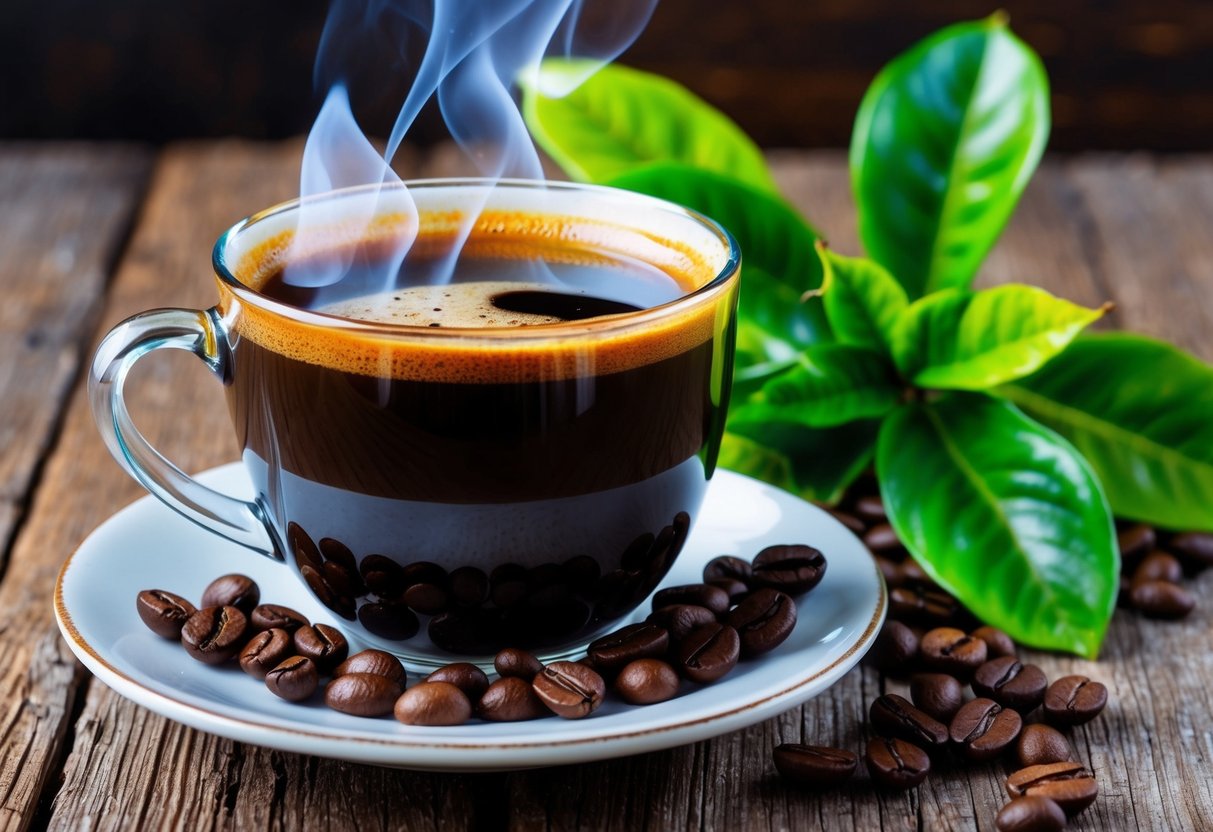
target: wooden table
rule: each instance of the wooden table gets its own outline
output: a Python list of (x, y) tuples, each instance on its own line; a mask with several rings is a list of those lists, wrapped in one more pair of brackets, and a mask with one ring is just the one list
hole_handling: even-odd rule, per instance
[[(507, 774), (455, 776), (380, 769), (250, 747), (185, 728), (142, 710), (91, 678), (67, 651), (51, 619), (51, 590), (60, 563), (94, 526), (143, 493), (110, 459), (94, 429), (83, 391), (84, 367), (100, 334), (131, 313), (157, 306), (210, 306), (214, 294), (208, 256), (215, 236), (240, 216), (295, 195), (300, 144), (216, 143), (173, 145), (164, 150), (94, 145), (0, 145), (0, 450), (0, 692), (0, 824), (8, 828), (109, 829), (161, 828), (558, 829), (990, 829), (1003, 797), (1001, 764), (939, 770), (914, 792), (879, 793), (861, 775), (845, 790), (820, 796), (785, 787), (774, 775), (769, 752), (781, 740), (862, 747), (869, 701), (883, 691), (905, 692), (870, 669), (856, 669), (827, 694), (760, 725), (692, 746), (599, 764)], [(984, 281), (1031, 280), (1088, 306), (1110, 298), (1118, 305), (1111, 324), (1162, 336), (1213, 360), (1213, 160), (1139, 156), (1054, 159), (1039, 173), (985, 271)], [(1098, 774), (1101, 797), (1072, 829), (1213, 830), (1213, 602), (1180, 623), (1157, 623), (1118, 610), (1099, 663), (1035, 654), (1049, 675), (1083, 672), (1108, 684), (1112, 702), (1103, 717), (1073, 734), (1076, 751)], [(158, 354), (140, 365), (133, 378), (132, 412), (154, 442), (187, 470), (201, 470), (237, 457), (222, 398), (191, 357)], [(858, 251), (844, 159), (837, 153), (777, 152), (771, 158), (785, 192), (847, 254)], [(402, 160), (410, 177), (457, 173), (464, 169), (448, 148)], [(1213, 575), (1204, 575), (1193, 588), (1207, 599)]]

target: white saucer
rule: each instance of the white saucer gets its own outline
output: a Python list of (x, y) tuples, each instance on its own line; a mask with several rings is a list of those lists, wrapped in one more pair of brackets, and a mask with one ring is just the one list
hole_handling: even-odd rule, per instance
[[(719, 735), (767, 719), (826, 690), (868, 650), (884, 619), (887, 604), (884, 586), (870, 554), (851, 533), (823, 510), (763, 483), (723, 470), (713, 479), (697, 525), (663, 585), (699, 582), (705, 561), (725, 552), (746, 557), (773, 543), (809, 543), (824, 551), (829, 564), (822, 583), (798, 602), (799, 621), (791, 637), (767, 656), (744, 662), (722, 680), (711, 686), (684, 685), (682, 696), (653, 706), (629, 706), (612, 697), (591, 717), (577, 721), (550, 718), (518, 723), (472, 723), (444, 728), (404, 726), (391, 718), (363, 719), (334, 712), (318, 702), (298, 706), (278, 699), (235, 666), (219, 669), (193, 661), (180, 646), (152, 634), (137, 617), (134, 597), (144, 588), (164, 588), (196, 601), (207, 583), (218, 575), (238, 570), (259, 582), (264, 602), (283, 603), (322, 623), (334, 619), (282, 565), (220, 539), (172, 512), (152, 497), (144, 497), (106, 521), (89, 536), (63, 566), (56, 585), (55, 613), (66, 642), (88, 669), (118, 693), (163, 716), (224, 737), (278, 749), (381, 765), (434, 770), (501, 770), (575, 763), (653, 751)], [(222, 492), (250, 494), (251, 488), (239, 463), (205, 472), (199, 479)]]

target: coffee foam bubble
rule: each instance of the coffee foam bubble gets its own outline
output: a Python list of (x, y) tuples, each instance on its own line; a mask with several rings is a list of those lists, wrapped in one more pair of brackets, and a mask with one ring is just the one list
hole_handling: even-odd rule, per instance
[(493, 304), (494, 296), (502, 292), (525, 290), (551, 291), (549, 284), (499, 281), (478, 282), (401, 288), (331, 304), (314, 310), (320, 313), (375, 323), (428, 327), (495, 328), (532, 326), (560, 323), (561, 319), (549, 316), (501, 310)]

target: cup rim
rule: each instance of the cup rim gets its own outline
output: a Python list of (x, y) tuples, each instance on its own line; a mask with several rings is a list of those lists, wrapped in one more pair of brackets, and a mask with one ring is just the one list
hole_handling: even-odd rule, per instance
[[(239, 220), (220, 235), (212, 250), (212, 267), (223, 285), (242, 302), (303, 324), (382, 338), (406, 337), (412, 339), (451, 341), (481, 340), (514, 342), (567, 337), (572, 334), (596, 334), (628, 329), (673, 316), (719, 293), (735, 279), (740, 269), (742, 255), (737, 241), (724, 226), (702, 213), (670, 201), (614, 187), (583, 183), (524, 179), (475, 177), (444, 177), (342, 188), (307, 197), (299, 197), (276, 204)], [(227, 249), (238, 236), (262, 221), (297, 209), (307, 201), (323, 201), (386, 189), (426, 189), (441, 187), (494, 187), (572, 191), (603, 194), (613, 198), (640, 202), (696, 222), (717, 237), (727, 249), (727, 259), (718, 273), (701, 286), (665, 303), (635, 311), (590, 319), (519, 327), (434, 327), (361, 320), (309, 310), (271, 298), (250, 287), (236, 277), (228, 264)]]

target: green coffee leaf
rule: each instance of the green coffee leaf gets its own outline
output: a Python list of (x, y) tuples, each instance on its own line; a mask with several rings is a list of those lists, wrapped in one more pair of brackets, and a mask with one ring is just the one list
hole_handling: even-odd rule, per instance
[[(731, 423), (724, 446), (731, 454), (740, 454), (755, 447), (766, 449), (768, 457), (748, 463), (758, 468), (772, 463), (768, 461), (776, 455), (786, 460), (790, 474), (790, 482), (764, 476), (742, 467), (734, 469), (762, 478), (806, 499), (827, 503), (835, 503), (841, 498), (846, 489), (871, 463), (879, 421), (859, 421), (833, 428), (814, 428), (795, 422), (770, 422), (758, 424), (738, 424), (735, 430)], [(751, 443), (743, 448), (737, 444), (740, 438)], [(722, 450), (721, 460), (725, 460), (726, 450)], [(734, 465), (721, 462), (732, 469)]]
[(1089, 309), (1055, 297), (1038, 287), (1012, 284), (976, 292), (954, 289), (941, 291), (910, 304), (896, 324), (893, 335), (893, 357), (904, 376), (920, 387), (929, 388), (976, 390), (986, 389), (1030, 374), (1062, 351), (1079, 332), (1104, 314), (1107, 308)]
[(736, 366), (740, 372), (759, 364), (765, 368), (782, 369), (792, 366), (805, 347), (830, 338), (820, 299), (801, 300), (801, 291), (794, 286), (774, 277), (757, 267), (746, 265), (744, 252), (737, 317)]
[(898, 409), (885, 420), (880, 433), (876, 463), (884, 504), (894, 528), (927, 573), (986, 622), (1008, 632), (1015, 640), (1039, 648), (1064, 650), (1095, 658), (1114, 608), (1118, 588), (1119, 562), (1111, 513), (1098, 481), (1083, 457), (1061, 437), (1031, 420), (1010, 404), (978, 394), (956, 394), (939, 401)]
[(717, 464), (721, 467), (759, 479), (780, 488), (793, 492), (797, 490), (790, 461), (783, 454), (739, 434), (726, 432), (723, 437)]
[(888, 272), (875, 262), (867, 259), (844, 257), (830, 251), (820, 242), (818, 248), (825, 274), (822, 295), (827, 318), (837, 340), (843, 343), (870, 348), (886, 354), (890, 353), (891, 334), (895, 324), (908, 302), (905, 291)]
[(913, 298), (947, 287), (967, 287), (1009, 218), (1044, 149), (1050, 126), (1048, 80), (1038, 56), (1007, 29), (1005, 16), (996, 15), (984, 21), (951, 26), (917, 44), (885, 67), (868, 89), (856, 119), (850, 151), (851, 175), (859, 213), (859, 234), (869, 255), (892, 273)]
[(1064, 436), (1086, 457), (1098, 474), (1115, 514), (1172, 528), (1213, 530), (1213, 368), (1168, 344), (1128, 333), (1085, 334), (1038, 372), (997, 391)]

